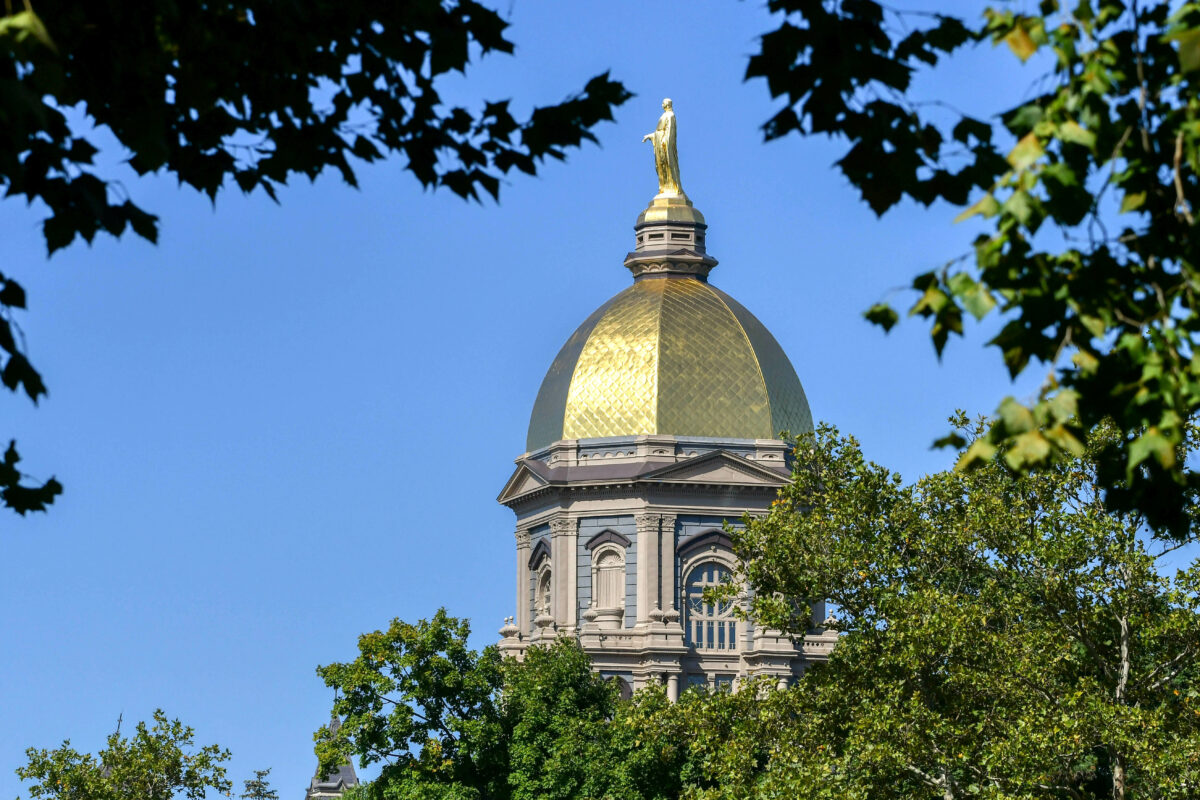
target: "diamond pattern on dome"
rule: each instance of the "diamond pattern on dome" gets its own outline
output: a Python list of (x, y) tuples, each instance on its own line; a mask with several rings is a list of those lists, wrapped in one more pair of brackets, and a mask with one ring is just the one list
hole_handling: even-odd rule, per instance
[(594, 327), (618, 297), (614, 297), (599, 308), (578, 328), (557, 355), (541, 385), (535, 402), (527, 437), (527, 450), (531, 451), (547, 444), (563, 438), (564, 412), (570, 387), (578, 359)]
[(741, 324), (758, 360), (770, 402), (770, 439), (786, 430), (794, 436), (814, 429), (810, 408), (801, 383), (791, 362), (775, 338), (761, 322), (738, 302), (726, 294), (714, 288), (714, 292), (723, 300)]
[(637, 282), (613, 299), (608, 310), (594, 327), (576, 363), (567, 397), (561, 439), (605, 437), (654, 433), (658, 380), (658, 334), (661, 300), (661, 287), (647, 286), (664, 280)]
[(782, 349), (761, 323), (729, 297), (696, 278), (672, 277), (640, 279), (592, 314), (560, 351), (538, 392), (526, 446), (530, 452), (559, 440), (659, 434), (737, 439), (773, 438), (784, 428), (796, 434), (811, 429), (811, 416), (801, 384)]
[(706, 284), (693, 278), (657, 280), (665, 285), (660, 331), (658, 432), (678, 435), (749, 438), (769, 438), (773, 436), (767, 390), (754, 352), (738, 321), (718, 295)]

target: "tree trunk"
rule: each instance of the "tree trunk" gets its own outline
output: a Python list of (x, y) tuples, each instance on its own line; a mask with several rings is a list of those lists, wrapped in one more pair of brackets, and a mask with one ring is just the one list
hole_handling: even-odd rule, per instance
[(1113, 800), (1124, 800), (1125, 796), (1126, 782), (1126, 777), (1125, 760), (1122, 755), (1114, 753), (1112, 770), (1113, 778)]

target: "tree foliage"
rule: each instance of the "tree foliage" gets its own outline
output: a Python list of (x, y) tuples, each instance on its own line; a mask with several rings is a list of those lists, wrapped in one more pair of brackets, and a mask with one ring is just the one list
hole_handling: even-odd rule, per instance
[[(105, 177), (96, 163), (100, 129), (113, 137), (126, 161), (139, 174), (166, 173), (213, 199), (233, 185), (247, 193), (260, 189), (271, 197), (296, 174), (313, 179), (329, 168), (355, 186), (356, 166), (396, 154), (425, 188), (445, 188), (464, 198), (498, 197), (501, 178), (515, 170), (533, 176), (544, 159), (563, 159), (567, 150), (595, 137), (591, 130), (631, 95), (603, 73), (561, 103), (534, 108), (526, 117), (516, 117), (508, 99), (485, 101), (475, 108), (446, 105), (438, 92), (443, 80), (485, 54), (513, 52), (500, 14), (471, 0), (415, 0), (397, 3), (321, 0), (295, 5), (262, 0), (210, 3), (188, 0), (130, 3), (111, 0), (84, 3), (39, 0), (0, 17), (0, 191), (46, 208), (43, 231), (50, 254), (79, 238), (91, 242), (99, 231), (119, 237), (129, 230), (152, 242), (157, 239), (158, 217), (137, 205), (120, 183)], [(8, 389), (24, 391), (34, 402), (47, 391), (16, 335), (12, 311), (25, 308), (24, 292), (13, 279), (0, 274), (0, 378)], [(54, 479), (34, 487), (21, 486), (14, 451), (0, 472), (0, 500), (18, 512), (43, 509), (62, 488)]]
[[(941, 201), (963, 209), (958, 219), (981, 218), (986, 228), (967, 255), (916, 277), (910, 314), (929, 320), (934, 347), (940, 355), (951, 334), (962, 334), (964, 316), (1002, 315), (1004, 326), (992, 341), (1014, 377), (1036, 362), (1051, 368), (1040, 395), (1031, 405), (1005, 399), (990, 430), (963, 454), (963, 466), (985, 463), (1001, 445), (1010, 464), (1025, 469), (1080, 455), (1087, 433), (1107, 418), (1116, 421), (1120, 436), (1108, 437), (1096, 463), (1112, 506), (1142, 512), (1153, 526), (1184, 535), (1199, 476), (1175, 455), (1189, 421), (1200, 407), (1200, 360), (1194, 339), (1200, 327), (1195, 207), (1200, 200), (1200, 4), (1113, 0), (1085, 0), (1067, 5), (1044, 0), (1036, 8), (988, 7), (981, 18), (899, 11), (869, 0), (771, 0), (769, 8), (786, 16), (779, 28), (765, 35), (745, 74), (766, 80), (771, 95), (787, 103), (765, 126), (766, 137), (819, 134), (845, 139), (850, 147), (836, 164), (878, 215), (907, 198), (926, 205)], [(992, 108), (972, 117), (930, 97), (918, 103), (911, 90), (918, 72), (947, 68), (947, 55), (980, 42), (1006, 45), (1017, 63), (1039, 73), (1029, 97), (1015, 108)], [(868, 319), (889, 329), (900, 317), (891, 306), (882, 302), (865, 312)], [(1013, 79), (1028, 85), (1029, 75), (1014, 71)], [(962, 443), (953, 433), (944, 443)]]
[(177, 720), (170, 720), (160, 710), (155, 712), (151, 727), (139, 721), (132, 736), (124, 738), (118, 731), (108, 736), (105, 748), (95, 755), (75, 751), (68, 740), (54, 750), (30, 749), (26, 751), (27, 764), (17, 769), (18, 776), (29, 783), (29, 798), (55, 800), (170, 800), (176, 798), (203, 800), (208, 790), (227, 795), (231, 789), (224, 765), (231, 754), (217, 745), (194, 746), (194, 731)]
[(278, 800), (278, 792), (270, 786), (268, 776), (270, 772), (270, 768), (263, 770), (255, 770), (254, 778), (244, 780), (244, 790), (240, 796), (241, 800)]
[[(709, 797), (1193, 798), (1200, 789), (1200, 561), (1172, 570), (1181, 545), (1147, 536), (1144, 515), (1110, 511), (1102, 503), (1099, 462), (1118, 430), (1104, 425), (1092, 433), (1083, 456), (1029, 475), (1014, 471), (1002, 454), (973, 471), (936, 473), (911, 484), (865, 458), (855, 440), (825, 426), (798, 440), (795, 479), (765, 517), (730, 535), (744, 563), (743, 579), (756, 587), (749, 612), (764, 624), (801, 633), (810, 625), (802, 598), (825, 597), (838, 607), (840, 640), (827, 665), (815, 665), (789, 692), (771, 693), (711, 745), (726, 750)], [(967, 440), (983, 433), (960, 416), (957, 429)], [(757, 766), (739, 764), (738, 753)]]
[(527, 650), (523, 661), (502, 658), (493, 646), (476, 653), (467, 647), (468, 624), (439, 611), (432, 620), (411, 624), (396, 620), (385, 630), (362, 635), (356, 660), (319, 667), (318, 674), (340, 693), (333, 710), (345, 720), (335, 731), (326, 726), (315, 734), (322, 771), (354, 757), (363, 765), (382, 763), (380, 777), (358, 790), (361, 800), (395, 800), (399, 798), (557, 798), (604, 797), (633, 799), (678, 797), (687, 754), (686, 740), (665, 715), (671, 707), (660, 687), (637, 694), (634, 702), (620, 702), (617, 684), (592, 672), (588, 656), (570, 639)]

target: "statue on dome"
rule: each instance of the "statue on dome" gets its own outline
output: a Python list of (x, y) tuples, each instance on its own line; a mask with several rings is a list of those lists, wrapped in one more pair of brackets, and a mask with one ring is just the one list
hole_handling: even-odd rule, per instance
[(676, 142), (676, 119), (671, 98), (665, 98), (662, 102), (663, 113), (660, 117), (655, 131), (644, 136), (642, 141), (652, 140), (660, 195), (682, 195), (683, 191), (681, 187)]

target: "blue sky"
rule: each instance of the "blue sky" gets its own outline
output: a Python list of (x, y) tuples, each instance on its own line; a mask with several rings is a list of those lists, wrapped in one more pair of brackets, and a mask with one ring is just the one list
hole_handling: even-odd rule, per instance
[[(953, 343), (940, 365), (918, 320), (885, 335), (862, 320), (861, 311), (927, 269), (965, 252), (975, 231), (945, 207), (902, 207), (877, 220), (832, 166), (839, 144), (794, 138), (764, 146), (758, 127), (774, 109), (762, 82), (742, 83), (746, 58), (773, 21), (758, 3), (609, 3), (515, 3), (508, 8), (517, 57), (489, 57), (446, 91), (454, 102), (513, 97), (518, 108), (557, 101), (606, 68), (638, 95), (597, 131), (601, 143), (504, 185), (500, 204), (473, 205), (426, 191), (396, 161), (362, 168), (358, 191), (331, 175), (284, 190), (278, 207), (263, 196), (224, 195), (216, 207), (166, 178), (136, 179), (125, 169), (112, 172), (142, 206), (162, 216), (160, 244), (102, 239), (46, 259), (37, 210), (7, 200), (0, 214), (0, 268), (25, 283), (32, 308), (21, 321), (52, 394), (38, 408), (6, 395), (3, 436), (17, 436), (31, 474), (58, 474), (67, 491), (47, 516), (0, 518), (6, 577), (0, 584), (4, 726), (0, 727), (0, 798), (24, 794), (13, 773), (28, 746), (97, 748), (118, 719), (146, 719), (157, 706), (195, 726), (198, 739), (232, 748), (231, 776), (238, 782), (264, 766), (284, 798), (299, 798), (312, 773), (311, 732), (328, 718), (331, 694), (314, 675), (315, 665), (353, 657), (358, 633), (445, 607), (473, 620), (477, 644), (487, 644), (513, 608), (513, 519), (494, 499), (523, 448), (528, 415), (545, 369), (575, 326), (631, 280), (620, 262), (633, 243), (632, 223), (656, 190), (650, 147), (639, 139), (654, 127), (664, 95), (675, 100), (683, 185), (709, 222), (708, 250), (720, 260), (710, 279), (761, 318), (791, 356), (816, 416), (859, 436), (871, 456), (911, 477), (948, 465), (949, 454), (928, 449), (955, 407), (988, 413), (1006, 393), (1030, 394), (1039, 375), (1012, 386), (982, 330)], [(994, 72), (1013, 63), (1009, 53), (985, 46), (960, 57), (942, 77), (918, 87), (981, 113), (1018, 102), (1034, 77)]]

